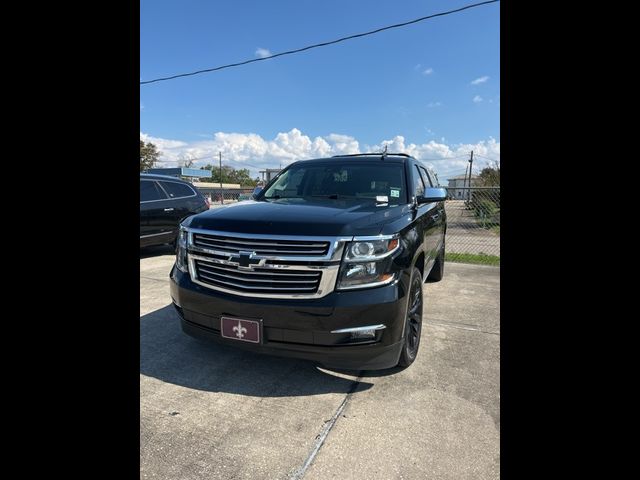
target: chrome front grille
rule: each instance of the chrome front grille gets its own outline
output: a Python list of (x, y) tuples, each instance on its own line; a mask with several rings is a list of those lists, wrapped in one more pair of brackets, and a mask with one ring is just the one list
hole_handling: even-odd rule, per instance
[(200, 282), (210, 286), (242, 292), (250, 294), (254, 293), (269, 294), (312, 294), (317, 292), (322, 275), (321, 271), (269, 268), (256, 268), (249, 270), (244, 270), (236, 266), (218, 263), (213, 259), (206, 259), (200, 257), (194, 259), (195, 273)]
[(354, 237), (279, 236), (266, 234), (233, 233), (193, 228), (187, 228), (188, 236), (187, 245), (189, 272), (193, 282), (209, 289), (246, 297), (291, 299), (320, 298), (334, 291), (345, 244)]
[(326, 241), (295, 240), (273, 239), (243, 238), (232, 236), (226, 236), (210, 234), (193, 233), (193, 244), (197, 247), (214, 251), (224, 254), (238, 254), (244, 251), (252, 252), (256, 255), (275, 256), (286, 256), (290, 257), (301, 256), (307, 257), (312, 256), (316, 256), (321, 257), (327, 255), (330, 247), (330, 242)]

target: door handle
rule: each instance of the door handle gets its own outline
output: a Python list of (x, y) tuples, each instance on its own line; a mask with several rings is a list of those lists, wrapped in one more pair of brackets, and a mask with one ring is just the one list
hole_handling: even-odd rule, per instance
[(440, 215), (438, 214), (433, 215), (433, 220), (437, 220), (438, 219)]
[(165, 208), (164, 210), (165, 212), (169, 212), (174, 211), (174, 208)]

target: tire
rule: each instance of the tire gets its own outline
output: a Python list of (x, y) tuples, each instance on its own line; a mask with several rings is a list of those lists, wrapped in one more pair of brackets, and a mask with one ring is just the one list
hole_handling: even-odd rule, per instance
[(422, 276), (419, 270), (414, 267), (411, 275), (406, 316), (405, 316), (404, 339), (398, 366), (403, 367), (407, 367), (413, 363), (419, 350), (422, 322), (423, 295), (422, 282)]
[(433, 267), (427, 278), (429, 280), (435, 282), (442, 280), (444, 274), (445, 258), (445, 248), (444, 243), (440, 251)]

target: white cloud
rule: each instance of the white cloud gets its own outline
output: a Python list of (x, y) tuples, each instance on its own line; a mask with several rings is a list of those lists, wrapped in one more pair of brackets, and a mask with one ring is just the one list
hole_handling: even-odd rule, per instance
[(431, 102), (427, 104), (428, 109), (429, 108), (433, 108), (437, 107), (442, 106), (442, 103), (438, 101), (434, 102)]
[(426, 69), (422, 72), (424, 76), (429, 75), (433, 73), (433, 68), (428, 68)]
[(170, 140), (151, 136), (140, 131), (140, 140), (146, 142), (150, 142), (154, 144), (161, 150), (169, 149), (173, 149), (187, 146), (188, 144), (185, 142), (174, 140)]
[(272, 55), (270, 51), (270, 50), (263, 48), (257, 48), (255, 52), (255, 56), (262, 58), (264, 58)]
[(404, 136), (399, 135), (390, 140), (384, 140), (378, 145), (370, 146), (366, 145), (364, 151), (381, 151), (384, 145), (388, 145), (388, 152), (406, 153), (415, 157), (435, 169), (442, 183), (446, 184), (446, 179), (451, 176), (463, 174), (468, 164), (469, 155), (471, 150), (482, 157), (474, 157), (474, 172), (478, 172), (493, 162), (487, 158), (500, 161), (500, 143), (491, 137), (487, 140), (480, 141), (473, 144), (446, 144), (443, 136), (440, 143), (433, 140), (422, 144), (406, 143)]
[(473, 97), (473, 102), (475, 103), (479, 103), (483, 101), (483, 98), (481, 96), (477, 95)]
[(442, 181), (450, 176), (464, 173), (471, 150), (482, 157), (474, 158), (474, 171), (479, 171), (490, 162), (485, 157), (500, 161), (500, 143), (492, 138), (471, 144), (446, 144), (444, 137), (438, 142), (434, 140), (421, 144), (407, 143), (404, 136), (398, 135), (374, 145), (361, 145), (357, 139), (349, 135), (334, 133), (313, 138), (304, 134), (297, 127), (288, 131), (279, 133), (271, 140), (267, 140), (254, 133), (215, 132), (210, 140), (198, 140), (191, 142), (159, 138), (140, 132), (140, 139), (146, 142), (150, 141), (156, 145), (161, 153), (159, 167), (177, 166), (188, 159), (199, 159), (194, 162), (195, 169), (208, 163), (217, 165), (219, 151), (221, 151), (223, 163), (238, 168), (248, 168), (254, 178), (260, 169), (284, 166), (296, 160), (325, 157), (334, 155), (381, 151), (386, 144), (389, 152), (406, 153), (423, 160), (437, 171)]
[(478, 85), (484, 83), (488, 81), (490, 77), (488, 76), (482, 76), (470, 82), (471, 85)]

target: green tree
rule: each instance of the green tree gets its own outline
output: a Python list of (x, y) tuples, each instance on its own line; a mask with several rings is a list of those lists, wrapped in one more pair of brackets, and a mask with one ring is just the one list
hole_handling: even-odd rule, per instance
[(500, 166), (497, 162), (494, 164), (489, 166), (482, 169), (479, 175), (478, 186), (483, 186), (487, 187), (492, 186), (500, 186)]
[(160, 153), (157, 148), (153, 143), (149, 142), (145, 143), (144, 141), (140, 140), (140, 172), (141, 172), (153, 167), (158, 160)]
[(183, 164), (181, 165), (185, 168), (192, 168), (194, 164), (195, 160), (189, 158), (178, 162)]
[[(222, 183), (230, 183), (239, 184), (244, 187), (254, 187), (257, 182), (250, 177), (250, 173), (248, 169), (240, 169), (238, 170), (230, 166), (222, 166)], [(209, 164), (200, 169), (208, 170), (212, 172), (212, 176), (208, 178), (203, 178), (201, 181), (215, 183), (220, 183), (220, 167)]]

